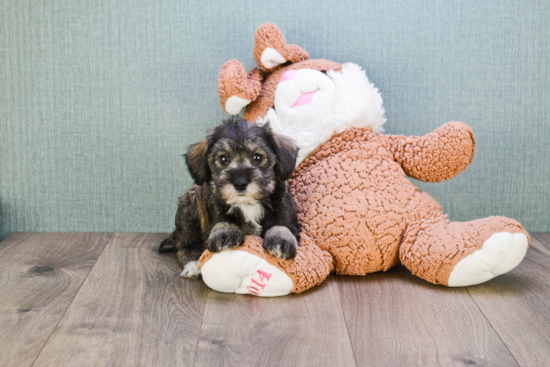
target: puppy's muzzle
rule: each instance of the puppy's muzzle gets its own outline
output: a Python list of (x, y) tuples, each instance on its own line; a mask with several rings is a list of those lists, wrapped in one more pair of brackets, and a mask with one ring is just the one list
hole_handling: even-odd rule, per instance
[(244, 177), (239, 177), (235, 179), (234, 179), (232, 183), (235, 189), (240, 192), (244, 192), (246, 189), (249, 183), (248, 179)]

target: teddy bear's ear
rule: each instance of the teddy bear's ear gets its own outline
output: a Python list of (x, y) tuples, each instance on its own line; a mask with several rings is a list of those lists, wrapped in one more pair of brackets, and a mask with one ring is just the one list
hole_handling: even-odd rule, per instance
[(247, 74), (242, 64), (236, 60), (230, 60), (224, 64), (219, 74), (218, 85), (221, 105), (228, 114), (233, 115), (237, 115), (243, 108), (256, 99), (259, 95), (261, 90), (263, 78), (263, 73), (259, 70), (253, 69)]
[(255, 45), (253, 53), (255, 59), (261, 69), (265, 71), (273, 71), (280, 65), (288, 61), (293, 63), (309, 59), (308, 53), (299, 46), (290, 44), (288, 46), (284, 37), (277, 25), (270, 23), (266, 23), (258, 28), (255, 35)]

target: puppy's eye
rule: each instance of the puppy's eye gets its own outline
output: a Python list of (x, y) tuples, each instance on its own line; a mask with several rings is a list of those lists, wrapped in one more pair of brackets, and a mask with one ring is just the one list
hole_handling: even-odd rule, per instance
[(225, 164), (229, 163), (229, 158), (228, 156), (224, 154), (225, 155), (221, 155), (218, 159), (221, 165), (227, 165)]
[(253, 157), (254, 164), (255, 163), (260, 164), (263, 160), (263, 156), (261, 154), (257, 153), (255, 153)]

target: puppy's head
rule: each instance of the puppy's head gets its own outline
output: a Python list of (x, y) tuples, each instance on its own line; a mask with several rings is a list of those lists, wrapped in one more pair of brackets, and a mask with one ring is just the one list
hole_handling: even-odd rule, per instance
[(201, 185), (207, 182), (220, 193), (227, 204), (241, 205), (254, 204), (270, 195), (274, 190), (277, 180), (282, 181), (288, 180), (294, 171), (298, 149), (291, 139), (272, 132), (269, 125), (258, 125), (239, 118), (232, 118), (210, 132), (204, 140), (192, 146), (185, 156), (189, 170), (196, 184)]

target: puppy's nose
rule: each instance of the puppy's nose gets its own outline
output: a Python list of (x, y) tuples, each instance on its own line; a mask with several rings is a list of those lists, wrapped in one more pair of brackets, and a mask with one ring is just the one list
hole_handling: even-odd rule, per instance
[(249, 183), (247, 179), (243, 177), (238, 177), (240, 178), (236, 178), (233, 182), (233, 185), (237, 191), (243, 191), (247, 188), (248, 184)]

